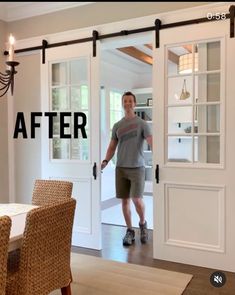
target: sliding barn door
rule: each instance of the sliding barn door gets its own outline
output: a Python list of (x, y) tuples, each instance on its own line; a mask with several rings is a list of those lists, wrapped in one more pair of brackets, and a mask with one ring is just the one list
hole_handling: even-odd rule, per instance
[(235, 149), (235, 139), (234, 134), (235, 118), (234, 114), (235, 106), (235, 60), (234, 56), (235, 48), (235, 38), (229, 38), (229, 20), (213, 22), (163, 30), (160, 33), (160, 49), (154, 49), (154, 75), (153, 84), (156, 101), (154, 105), (154, 165), (159, 168), (159, 183), (154, 183), (154, 258), (226, 270), (235, 271), (235, 237), (234, 233), (235, 215), (235, 183), (234, 179)]
[[(73, 182), (73, 196), (77, 201), (76, 211), (73, 230), (73, 237), (72, 244), (78, 246), (97, 249), (101, 249), (100, 193), (100, 130), (99, 75), (99, 44), (97, 44), (97, 57), (92, 57), (92, 42), (47, 49), (46, 54), (46, 64), (42, 66), (42, 108), (43, 112), (54, 112), (58, 114), (53, 120), (53, 138), (49, 139), (47, 120), (44, 120), (42, 143), (42, 177), (45, 178), (67, 180)], [(62, 127), (66, 135), (70, 134), (72, 137), (62, 138), (61, 131)], [(74, 113), (80, 114), (76, 123), (74, 120)], [(81, 125), (85, 124), (83, 129), (76, 129), (77, 124)], [(61, 124), (61, 120), (65, 125), (65, 129)], [(78, 130), (78, 137), (76, 134), (76, 130)], [(63, 113), (67, 114), (62, 118)], [(67, 115), (71, 112), (71, 116)]]

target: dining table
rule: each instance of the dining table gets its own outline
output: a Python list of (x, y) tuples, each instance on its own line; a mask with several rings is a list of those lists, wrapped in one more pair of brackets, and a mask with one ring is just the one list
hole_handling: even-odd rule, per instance
[(22, 240), (26, 221), (27, 213), (31, 210), (38, 207), (38, 206), (30, 204), (10, 203), (0, 203), (0, 217), (6, 215), (10, 217), (12, 222), (9, 243), (8, 252), (15, 250), (21, 247)]

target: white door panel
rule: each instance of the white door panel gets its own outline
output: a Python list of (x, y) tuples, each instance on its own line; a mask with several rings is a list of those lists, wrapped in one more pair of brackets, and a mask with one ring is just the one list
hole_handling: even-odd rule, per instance
[(154, 155), (154, 165), (159, 165), (160, 182), (154, 184), (154, 230), (154, 258), (226, 270), (235, 271), (235, 240), (232, 227), (235, 223), (235, 215), (231, 212), (235, 209), (233, 170), (235, 141), (233, 136), (234, 116), (233, 112), (235, 105), (234, 100), (235, 84), (231, 77), (235, 77), (235, 61), (233, 53), (235, 46), (235, 39), (229, 37), (229, 20), (214, 22), (162, 30), (160, 34), (160, 49), (154, 49), (153, 88), (156, 104), (154, 104), (154, 141), (153, 145)]
[[(42, 85), (42, 112), (53, 112), (57, 113), (57, 117), (53, 121), (53, 138), (49, 140), (48, 119), (42, 120), (42, 177), (44, 178), (69, 180), (73, 182), (73, 190), (72, 195), (77, 201), (74, 224), (72, 244), (78, 246), (96, 249), (101, 249), (101, 231), (100, 208), (100, 173), (99, 169), (100, 157), (100, 130), (99, 125), (100, 121), (99, 88), (99, 45), (97, 42), (97, 56), (92, 58), (92, 42), (86, 43), (47, 49), (46, 54), (46, 64), (42, 66), (41, 73)], [(75, 138), (75, 133), (74, 128), (75, 124), (73, 115), (75, 111), (86, 115), (87, 121), (86, 125), (83, 130), (88, 136), (84, 138), (80, 128), (78, 130), (78, 138)], [(61, 138), (61, 128), (60, 117), (62, 112), (71, 112), (72, 116), (65, 116), (64, 122), (68, 125), (63, 129), (66, 135), (71, 134), (71, 138)], [(97, 165), (97, 179), (93, 178), (93, 166), (95, 162)], [(82, 124), (84, 118), (79, 115), (77, 124)]]

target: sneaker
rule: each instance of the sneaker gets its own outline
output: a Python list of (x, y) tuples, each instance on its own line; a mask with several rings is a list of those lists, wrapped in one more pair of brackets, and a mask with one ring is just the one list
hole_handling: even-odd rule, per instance
[(128, 228), (126, 232), (126, 234), (123, 239), (123, 244), (124, 246), (128, 246), (132, 245), (135, 239), (135, 231), (131, 229)]
[(140, 232), (140, 238), (142, 244), (143, 242), (143, 244), (147, 242), (148, 240), (148, 234), (147, 223), (146, 220), (144, 224), (140, 224), (139, 222)]

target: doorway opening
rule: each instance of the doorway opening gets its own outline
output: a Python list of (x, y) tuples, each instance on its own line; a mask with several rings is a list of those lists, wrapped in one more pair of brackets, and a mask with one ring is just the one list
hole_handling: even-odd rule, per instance
[[(105, 158), (106, 153), (111, 137), (112, 126), (124, 116), (122, 105), (122, 94), (126, 91), (130, 91), (135, 94), (137, 102), (135, 113), (147, 122), (152, 130), (152, 58), (152, 33), (145, 33), (135, 38), (126, 37), (124, 38), (116, 38), (116, 40), (102, 44), (101, 53), (101, 64), (100, 68), (101, 80), (101, 159)], [(115, 176), (116, 154), (103, 171), (101, 183), (101, 221), (103, 225), (126, 226), (122, 211), (121, 200), (116, 198), (115, 189)], [(152, 174), (152, 151), (145, 140), (144, 145), (145, 171), (145, 188), (144, 192), (145, 214), (149, 230), (153, 230), (153, 197)], [(132, 222), (133, 228), (139, 228), (139, 217), (132, 202), (131, 201)], [(120, 236), (120, 243), (121, 245), (122, 236)]]

